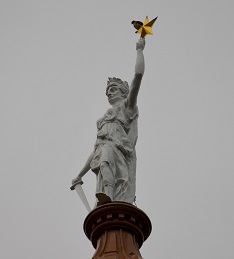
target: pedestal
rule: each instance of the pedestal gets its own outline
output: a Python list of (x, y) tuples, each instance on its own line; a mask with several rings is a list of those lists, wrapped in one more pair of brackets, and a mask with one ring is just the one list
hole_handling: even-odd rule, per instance
[(145, 240), (149, 237), (152, 228), (150, 220), (144, 212), (131, 204), (123, 202), (111, 202), (98, 207), (89, 213), (84, 222), (84, 231), (89, 240), (91, 241), (96, 251), (92, 259), (142, 259), (142, 257), (139, 250)]

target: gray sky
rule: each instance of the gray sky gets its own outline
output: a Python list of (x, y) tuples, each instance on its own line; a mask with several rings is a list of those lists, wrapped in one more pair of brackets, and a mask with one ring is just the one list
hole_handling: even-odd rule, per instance
[[(233, 259), (234, 227), (233, 189), (234, 185), (234, 137), (234, 87), (233, 70), (234, 64), (233, 1), (198, 0), (118, 1), (87, 1), (71, 0), (10, 1), (0, 0), (0, 109), (1, 123), (0, 132), (1, 172), (0, 203), (1, 208), (0, 235), (0, 257), (6, 259), (53, 259), (76, 258), (89, 259), (95, 251), (83, 232), (83, 222), (87, 214), (76, 193), (69, 190), (71, 179), (77, 175), (93, 148), (96, 134), (96, 122), (109, 106), (105, 94), (107, 76), (119, 77), (130, 82), (133, 76), (136, 53), (135, 44), (139, 37), (131, 25), (131, 20), (159, 17), (153, 28), (154, 35), (146, 38), (145, 58), (146, 68), (138, 103), (140, 112), (139, 127), (137, 181), (137, 205), (147, 213), (153, 223), (153, 232), (140, 251), (144, 258), (171, 259)], [(91, 172), (84, 177), (84, 189), (92, 207), (94, 203), (95, 175)]]

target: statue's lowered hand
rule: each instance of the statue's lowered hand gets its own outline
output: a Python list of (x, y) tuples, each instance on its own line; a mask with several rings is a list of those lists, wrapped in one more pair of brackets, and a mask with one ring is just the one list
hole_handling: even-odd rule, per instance
[(77, 177), (72, 180), (72, 186), (69, 188), (72, 190), (74, 190), (76, 185), (78, 184), (82, 185), (83, 183), (82, 178), (78, 175)]
[(74, 183), (79, 184), (83, 184), (82, 177), (78, 175), (77, 177), (72, 180), (72, 184), (76, 184)]

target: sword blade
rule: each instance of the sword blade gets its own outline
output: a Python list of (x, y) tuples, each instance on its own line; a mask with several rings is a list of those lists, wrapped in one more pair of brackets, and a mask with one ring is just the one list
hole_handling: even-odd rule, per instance
[(75, 189), (78, 195), (82, 201), (88, 212), (92, 211), (91, 210), (91, 208), (85, 195), (82, 187), (81, 184), (77, 184), (75, 187)]

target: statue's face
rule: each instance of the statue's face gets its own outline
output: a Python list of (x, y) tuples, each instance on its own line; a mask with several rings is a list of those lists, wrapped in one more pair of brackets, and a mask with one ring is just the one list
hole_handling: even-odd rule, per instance
[(112, 105), (113, 105), (120, 101), (124, 99), (122, 92), (121, 92), (118, 84), (116, 83), (114, 83), (110, 85), (107, 89), (106, 94), (108, 98), (109, 103)]

